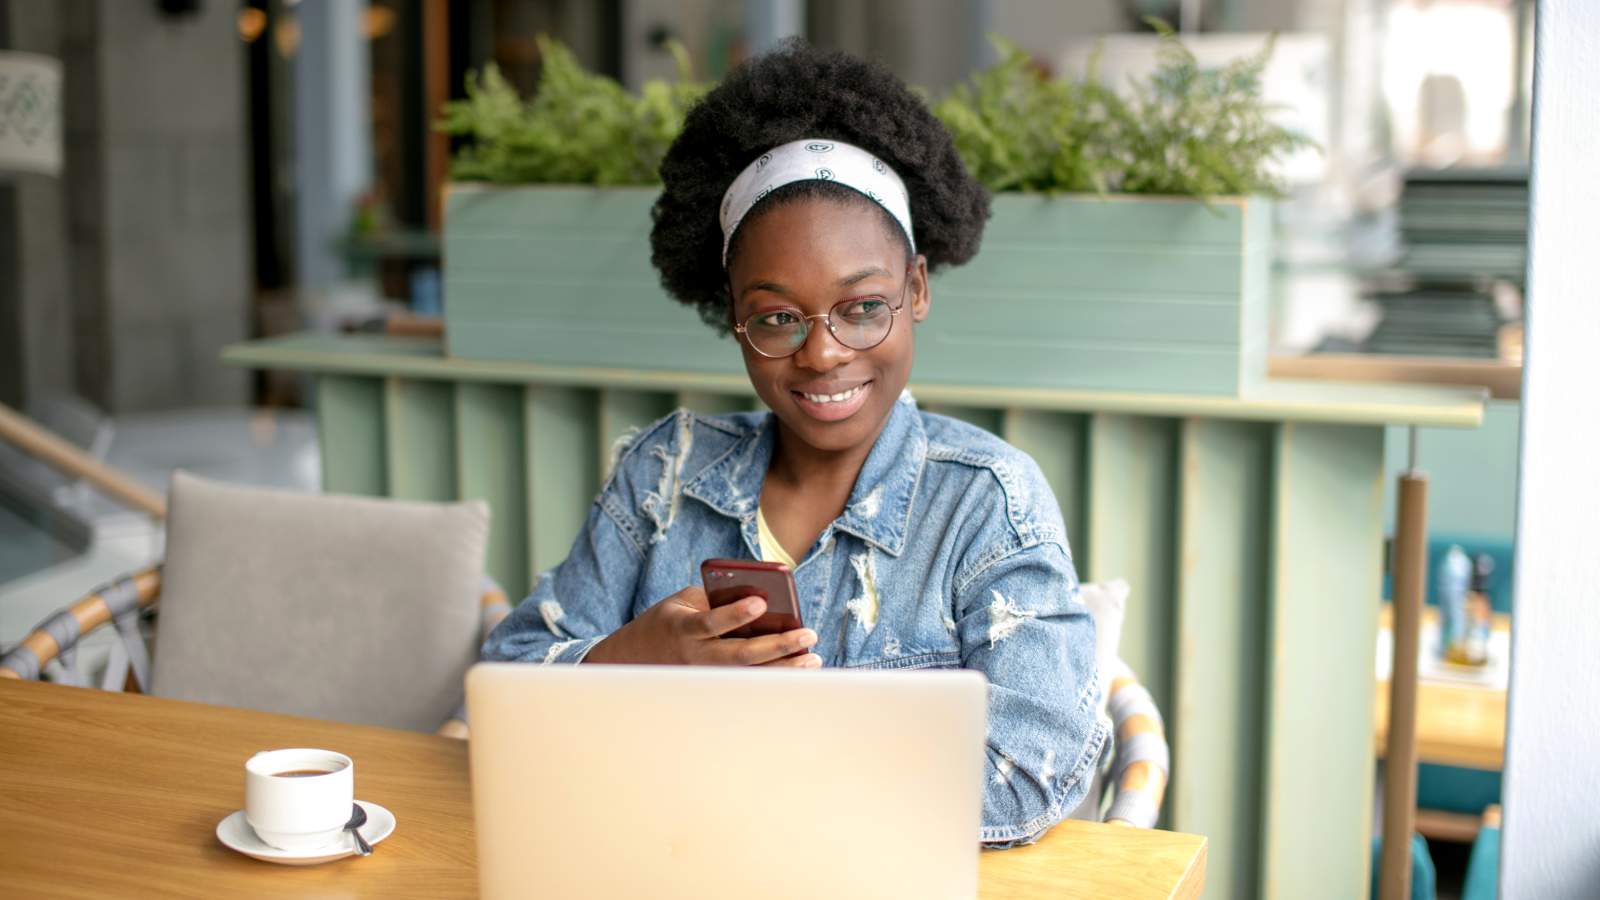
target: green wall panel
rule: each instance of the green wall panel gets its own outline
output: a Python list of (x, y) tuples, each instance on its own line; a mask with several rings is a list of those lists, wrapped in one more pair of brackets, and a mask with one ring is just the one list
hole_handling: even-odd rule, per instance
[(1009, 408), (1003, 412), (1001, 432), (1005, 439), (1034, 458), (1055, 494), (1067, 528), (1070, 549), (1080, 570), (1088, 560), (1087, 457), (1088, 417), (1084, 415)]
[(753, 394), (749, 393), (738, 394), (683, 391), (676, 394), (676, 405), (685, 408), (702, 415), (712, 415), (748, 411), (752, 408)]
[(1368, 889), (1374, 774), (1373, 699), (1375, 640), (1382, 561), (1381, 522), (1383, 432), (1380, 428), (1287, 423), (1279, 426), (1274, 448), (1274, 465), (1269, 620), (1265, 690), (1261, 840), (1261, 889), (1263, 896), (1311, 900), (1366, 896)]
[(620, 443), (635, 431), (646, 426), (673, 411), (677, 406), (675, 393), (607, 389), (599, 392), (598, 407), (599, 440), (597, 458), (603, 478), (608, 475), (612, 454)]
[(530, 544), (530, 586), (540, 573), (562, 562), (592, 505), (600, 478), (597, 392), (588, 389), (545, 386), (528, 386), (525, 397), (525, 430), (527, 503)]
[(318, 377), (316, 387), (319, 437), (322, 453), (322, 471), (323, 487), (327, 492), (376, 496), (385, 495), (387, 484), (385, 452), (384, 395), (382, 380), (376, 377), (325, 375)]
[(487, 499), (492, 513), (487, 565), (490, 573), (511, 597), (526, 596), (530, 583), (526, 472), (525, 430), (523, 422), (523, 389), (511, 386), (463, 383), (455, 385), (457, 485), (462, 499)]
[(454, 391), (448, 383), (421, 381), (392, 377), (384, 381), (385, 449), (389, 496), (402, 499), (434, 501), (451, 501), (457, 497), (455, 451)]
[(1189, 419), (1180, 425), (1180, 478), (1172, 703), (1166, 710), (1174, 769), (1166, 803), (1173, 828), (1206, 835), (1209, 843), (1205, 896), (1215, 898), (1249, 897), (1256, 888), (1260, 797), (1259, 790), (1263, 657), (1266, 635), (1268, 568), (1265, 550), (1270, 544), (1274, 428), (1268, 424)]
[[(1417, 467), (1429, 477), (1429, 533), (1457, 539), (1472, 539), (1511, 546), (1514, 535), (1520, 432), (1520, 401), (1498, 400), (1487, 403), (1481, 428), (1473, 430), (1430, 428), (1418, 429)], [(1389, 533), (1393, 532), (1396, 498), (1396, 478), (1408, 468), (1409, 430), (1401, 425), (1386, 428), (1385, 524)]]
[(1174, 615), (1175, 539), (1177, 420), (1102, 414), (1090, 416), (1088, 447), (1088, 552), (1083, 567), (1085, 580), (1104, 581), (1124, 577), (1132, 587), (1121, 637), (1121, 656), (1137, 673), (1161, 709), (1170, 709), (1172, 694), (1172, 635)]
[(921, 408), (929, 412), (947, 416), (967, 423), (1000, 436), (1002, 431), (1003, 410), (997, 409), (946, 404), (919, 404)]

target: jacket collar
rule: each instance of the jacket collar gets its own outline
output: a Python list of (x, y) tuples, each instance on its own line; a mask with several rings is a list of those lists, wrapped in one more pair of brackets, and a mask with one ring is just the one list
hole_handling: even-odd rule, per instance
[[(872, 544), (894, 557), (903, 551), (914, 501), (927, 453), (927, 439), (918, 409), (907, 392), (896, 402), (857, 479), (842, 515), (835, 522), (835, 526)], [(724, 515), (742, 521), (753, 520), (776, 441), (775, 419), (770, 413), (713, 462), (690, 478), (683, 491)]]

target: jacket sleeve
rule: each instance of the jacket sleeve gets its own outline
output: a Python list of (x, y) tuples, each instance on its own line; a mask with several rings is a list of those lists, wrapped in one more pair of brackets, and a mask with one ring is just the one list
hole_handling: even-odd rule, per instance
[(628, 504), (631, 493), (625, 470), (627, 455), (618, 460), (615, 472), (595, 501), (564, 562), (541, 575), (531, 595), (518, 605), (491, 633), (480, 651), (483, 660), (549, 663), (580, 663), (594, 646), (631, 619), (631, 606), (645, 557), (645, 546), (637, 519)]
[(957, 624), (964, 666), (983, 671), (990, 683), (983, 816), (980, 838), (985, 845), (1000, 847), (1031, 843), (1077, 807), (1086, 794), (1109, 737), (1109, 727), (1100, 715), (1094, 644), (1094, 624), (1086, 607), (1078, 599), (1078, 580), (1063, 544), (1052, 540), (1013, 548), (999, 547), (977, 557), (990, 559), (956, 585)]

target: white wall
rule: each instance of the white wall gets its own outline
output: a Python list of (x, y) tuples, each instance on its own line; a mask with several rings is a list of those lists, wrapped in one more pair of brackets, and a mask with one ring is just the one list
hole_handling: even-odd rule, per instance
[(1593, 166), (1600, 130), (1600, 4), (1590, 0), (1542, 0), (1538, 12), (1535, 65), (1532, 216), (1513, 637), (1501, 869), (1501, 896), (1516, 898), (1594, 897), (1600, 886), (1600, 552), (1595, 547), (1600, 524), (1600, 368), (1600, 301), (1593, 276), (1596, 234), (1600, 234), (1600, 177)]

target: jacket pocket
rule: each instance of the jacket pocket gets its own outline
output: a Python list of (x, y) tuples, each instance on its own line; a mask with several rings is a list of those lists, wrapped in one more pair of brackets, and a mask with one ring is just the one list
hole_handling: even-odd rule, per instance
[(907, 655), (848, 666), (845, 668), (855, 670), (887, 670), (910, 669), (960, 668), (960, 653), (954, 651)]

